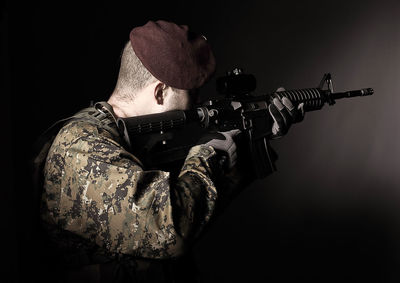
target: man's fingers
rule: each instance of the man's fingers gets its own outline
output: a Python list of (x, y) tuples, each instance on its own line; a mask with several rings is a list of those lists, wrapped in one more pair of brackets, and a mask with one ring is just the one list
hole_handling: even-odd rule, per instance
[(304, 102), (301, 103), (297, 106), (299, 107), (297, 107), (300, 112), (301, 112), (301, 113), (303, 117), (305, 112), (304, 107)]
[(217, 137), (207, 142), (206, 145), (212, 146), (216, 151), (218, 151), (222, 152), (221, 156), (220, 157), (220, 164), (224, 166), (225, 163), (228, 167), (228, 168), (232, 168), (236, 163), (237, 158), (237, 154), (236, 152), (237, 148), (235, 142), (233, 138), (241, 132), (239, 129), (235, 129), (229, 131), (223, 132), (219, 132), (217, 133), (223, 137), (221, 138), (217, 138)]
[[(292, 115), (287, 108), (286, 105), (283, 104), (283, 100), (281, 103), (281, 100), (277, 98), (274, 98), (273, 100), (273, 104), (275, 105), (278, 110), (284, 121), (282, 122), (284, 123), (283, 125), (279, 125), (281, 129), (282, 128), (284, 127), (288, 129), (293, 120)], [(292, 108), (294, 108), (293, 106)]]
[(298, 117), (297, 118), (295, 121), (298, 122), (302, 121), (304, 119), (305, 113), (304, 107), (304, 103), (300, 103), (297, 108)]
[(275, 97), (274, 99), (273, 97), (273, 103), (277, 108), (280, 112), (281, 111), (284, 109), (284, 106), (279, 99)]
[(235, 152), (231, 157), (230, 168), (232, 168), (237, 162), (237, 153)]
[(300, 103), (296, 108), (295, 106), (291, 101), (291, 100), (286, 97), (282, 97), (282, 99), (281, 100), (283, 105), (285, 106), (292, 118), (291, 122), (295, 123), (298, 122), (302, 121), (304, 118), (305, 111), (304, 110), (304, 103)]
[(292, 115), (292, 113), (295, 108), (291, 101), (288, 98), (284, 97), (282, 98), (282, 102), (284, 105), (288, 110)]
[(275, 104), (271, 103), (268, 107), (269, 112), (274, 121), (273, 125), (272, 130), (273, 135), (282, 135), (286, 133), (285, 126), (285, 122), (283, 117), (280, 112), (275, 105)]
[(272, 129), (272, 133), (275, 137), (279, 137), (287, 133), (292, 123), (299, 122), (304, 119), (304, 103), (300, 103), (299, 105), (295, 105), (291, 100), (279, 93), (286, 90), (282, 87), (281, 87), (276, 90), (276, 91), (272, 98), (271, 104), (268, 107), (270, 114), (274, 121)]

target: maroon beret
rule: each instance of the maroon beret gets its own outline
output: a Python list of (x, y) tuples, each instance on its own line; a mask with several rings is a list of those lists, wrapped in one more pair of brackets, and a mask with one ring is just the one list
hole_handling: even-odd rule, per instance
[(160, 20), (155, 22), (151, 21), (147, 22), (144, 26), (134, 28), (130, 33), (130, 41), (135, 53), (142, 63), (154, 77), (171, 87), (187, 90), (197, 88), (203, 85), (215, 71), (215, 59), (210, 46), (205, 37), (190, 31), (186, 25), (179, 25), (169, 22)]

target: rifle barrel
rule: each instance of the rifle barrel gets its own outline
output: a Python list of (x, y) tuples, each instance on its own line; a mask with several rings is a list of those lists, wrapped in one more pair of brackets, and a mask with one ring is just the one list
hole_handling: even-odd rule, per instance
[(355, 97), (360, 96), (365, 96), (372, 95), (374, 92), (375, 91), (371, 88), (364, 88), (364, 89), (348, 91), (347, 92), (333, 93), (331, 95), (332, 98), (336, 100), (336, 99), (347, 98)]

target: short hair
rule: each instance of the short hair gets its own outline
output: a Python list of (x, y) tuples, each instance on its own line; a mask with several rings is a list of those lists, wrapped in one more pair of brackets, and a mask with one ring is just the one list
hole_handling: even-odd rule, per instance
[(121, 59), (120, 68), (116, 85), (114, 93), (119, 99), (126, 100), (132, 100), (136, 92), (139, 91), (157, 79), (147, 70), (139, 59), (136, 55), (129, 40), (125, 45), (121, 55)]

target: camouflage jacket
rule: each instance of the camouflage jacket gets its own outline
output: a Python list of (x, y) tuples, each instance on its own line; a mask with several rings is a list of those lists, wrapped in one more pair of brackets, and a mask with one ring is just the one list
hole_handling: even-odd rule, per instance
[(44, 190), (42, 195), (41, 216), (43, 222), (73, 233), (113, 254), (131, 255), (140, 258), (163, 259), (176, 257), (185, 252), (186, 245), (200, 233), (214, 212), (217, 198), (217, 192), (213, 176), (216, 171), (216, 154), (213, 148), (204, 145), (196, 146), (191, 149), (177, 178), (173, 180), (168, 172), (154, 170), (146, 171), (139, 160), (125, 149), (111, 115), (109, 115), (100, 123), (92, 116), (97, 110), (93, 107), (82, 110), (79, 114), (80, 118), (72, 120), (61, 128), (50, 148), (44, 166)]

